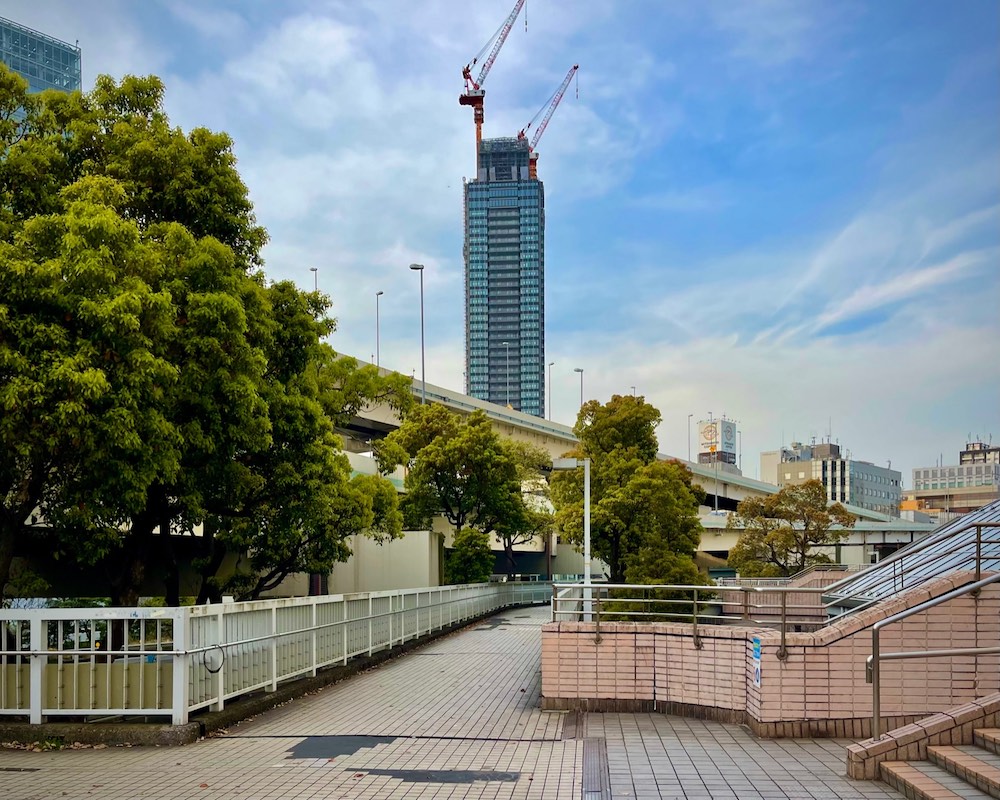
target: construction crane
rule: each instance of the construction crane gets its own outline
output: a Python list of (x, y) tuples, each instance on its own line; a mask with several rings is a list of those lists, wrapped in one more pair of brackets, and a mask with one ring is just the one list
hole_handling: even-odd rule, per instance
[(527, 138), (527, 134), (538, 118), (542, 116), (541, 122), (539, 123), (529, 144), (529, 176), (532, 180), (537, 178), (537, 164), (538, 154), (535, 149), (551, 118), (562, 99), (571, 81), (579, 69), (579, 65), (572, 65), (561, 84), (532, 119), (518, 134), (518, 139), (523, 140)]
[[(473, 107), (476, 133), (477, 160), (478, 158), (478, 148), (482, 138), (482, 127), (484, 120), (484, 100), (485, 92), (482, 87), (526, 0), (517, 0), (513, 9), (506, 19), (478, 54), (463, 68), (462, 73), (465, 84), (465, 90), (459, 97), (459, 104)], [(477, 79), (472, 78), (472, 69), (488, 50), (489, 54), (483, 63)]]

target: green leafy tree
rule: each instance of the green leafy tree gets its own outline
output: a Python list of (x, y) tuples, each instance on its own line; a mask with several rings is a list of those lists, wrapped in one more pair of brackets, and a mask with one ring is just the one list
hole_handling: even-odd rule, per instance
[[(580, 443), (568, 456), (591, 459), (591, 537), (593, 554), (609, 566), (609, 579), (616, 584), (629, 581), (629, 568), (633, 577), (645, 576), (649, 580), (668, 576), (667, 562), (676, 562), (676, 569), (693, 576), (694, 558), (702, 529), (696, 511), (705, 494), (693, 483), (690, 471), (677, 461), (656, 461), (657, 447), (655, 429), (661, 420), (659, 412), (640, 397), (615, 395), (606, 405), (592, 400), (582, 407), (574, 431)], [(580, 545), (583, 539), (583, 469), (552, 474), (551, 483), (557, 526), (572, 543)]]
[[(338, 357), (320, 340), (333, 329), (326, 298), (283, 283), (268, 287), (259, 267), (266, 233), (258, 226), (227, 135), (198, 128), (186, 134), (171, 126), (162, 108), (163, 84), (155, 77), (114, 80), (102, 75), (89, 94), (26, 96), (24, 83), (0, 64), (0, 593), (19, 545), (44, 540), (52, 556), (105, 563), (114, 602), (135, 603), (140, 583), (149, 576), (166, 580), (168, 599), (177, 596), (177, 564), (171, 536), (205, 526), (203, 570), (211, 594), (228, 587), (254, 597), (292, 571), (327, 568), (346, 554), (345, 538), (362, 529), (382, 538), (399, 534), (397, 499), (384, 480), (352, 478), (333, 427), (371, 401), (406, 407), (400, 380), (383, 380), (375, 370)], [(227, 577), (217, 572), (227, 553), (238, 552), (246, 562), (243, 576)], [(12, 120), (16, 108), (25, 109), (24, 120)]]
[(551, 518), (542, 505), (526, 500), (525, 495), (542, 486), (541, 470), (551, 464), (547, 454), (536, 448), (501, 437), (493, 428), (489, 418), (480, 411), (463, 418), (443, 406), (432, 404), (415, 408), (400, 427), (377, 445), (376, 456), (384, 473), (404, 464), (409, 466), (405, 481), (407, 492), (403, 505), (407, 523), (413, 526), (429, 526), (434, 515), (441, 514), (458, 532), (470, 528), (486, 534), (495, 534), (501, 539), (511, 571), (514, 563), (514, 546), (528, 541), (550, 526)]
[(491, 576), (495, 559), (490, 547), (490, 536), (484, 532), (469, 528), (458, 531), (455, 535), (452, 548), (446, 553), (445, 568), (445, 584), (455, 584), (481, 583), (488, 581)]
[(729, 564), (745, 577), (785, 577), (790, 576), (814, 564), (831, 563), (831, 558), (815, 549), (835, 545), (849, 535), (856, 519), (839, 503), (829, 504), (825, 488), (820, 481), (811, 480), (802, 484), (786, 486), (775, 494), (764, 497), (750, 497), (740, 503), (735, 513), (729, 516), (729, 529), (740, 531), (739, 539), (729, 554)]

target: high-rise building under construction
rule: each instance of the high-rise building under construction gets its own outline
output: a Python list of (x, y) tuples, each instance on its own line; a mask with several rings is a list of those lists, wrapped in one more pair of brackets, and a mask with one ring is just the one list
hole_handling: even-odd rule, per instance
[(531, 160), (533, 154), (526, 138), (481, 139), (478, 146), (477, 176), (465, 184), (466, 392), (472, 396), (541, 417), (545, 415), (544, 246), (544, 186), (534, 175)]

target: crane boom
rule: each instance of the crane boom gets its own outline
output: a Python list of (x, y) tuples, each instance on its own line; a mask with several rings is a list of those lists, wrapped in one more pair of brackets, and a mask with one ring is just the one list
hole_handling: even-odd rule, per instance
[[(517, 0), (514, 7), (506, 19), (478, 54), (463, 70), (463, 77), (466, 83), (466, 90), (480, 90), (501, 49), (505, 42), (526, 0)], [(476, 80), (472, 81), (471, 72), (472, 68), (491, 45), (493, 45), (488, 57), (485, 61)]]
[(552, 96), (544, 116), (538, 126), (530, 143), (530, 149), (533, 151), (536, 147), (555, 111), (562, 99), (573, 77), (577, 71), (580, 65), (573, 65), (568, 72), (561, 84)]

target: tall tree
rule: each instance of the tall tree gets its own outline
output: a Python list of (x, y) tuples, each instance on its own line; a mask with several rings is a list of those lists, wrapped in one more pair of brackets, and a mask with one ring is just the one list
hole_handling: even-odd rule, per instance
[[(336, 419), (382, 397), (403, 406), (401, 387), (348, 359), (339, 359), (320, 340), (333, 329), (326, 299), (282, 283), (268, 287), (259, 267), (266, 234), (257, 223), (227, 135), (198, 128), (187, 134), (171, 126), (162, 108), (163, 87), (159, 79), (127, 77), (119, 83), (102, 75), (89, 94), (26, 96), (24, 83), (0, 64), (0, 409), (0, 593), (18, 544), (47, 535), (53, 554), (106, 563), (115, 601), (134, 603), (140, 582), (151, 572), (177, 582), (171, 534), (205, 524), (211, 549), (202, 566), (219, 591), (218, 553), (238, 547), (255, 575), (241, 589), (253, 596), (294, 569), (319, 569), (346, 555), (345, 538), (363, 528), (378, 536), (395, 536), (400, 528), (395, 494), (382, 481), (352, 479), (333, 429)], [(26, 112), (23, 121), (12, 121), (16, 107)]]
[(542, 485), (541, 470), (551, 464), (547, 454), (536, 448), (501, 437), (493, 428), (489, 418), (480, 411), (463, 418), (439, 404), (416, 407), (397, 430), (377, 444), (376, 455), (384, 473), (404, 464), (410, 465), (404, 482), (408, 491), (402, 505), (409, 524), (428, 526), (434, 515), (441, 514), (458, 532), (469, 528), (498, 536), (503, 543), (509, 565), (513, 565), (513, 548), (550, 527), (551, 517), (542, 506), (526, 499), (525, 495)]
[(735, 513), (730, 515), (729, 528), (741, 532), (737, 543), (730, 552), (729, 564), (745, 577), (788, 577), (814, 564), (831, 563), (832, 558), (816, 549), (835, 545), (848, 536), (857, 519), (839, 503), (828, 504), (825, 486), (818, 480), (811, 480), (802, 484), (785, 486), (774, 495), (763, 497), (750, 497), (740, 503)]
[[(700, 488), (693, 485), (690, 471), (680, 463), (658, 461), (655, 429), (661, 418), (659, 412), (640, 397), (614, 395), (606, 405), (590, 400), (581, 410), (574, 430), (580, 445), (567, 455), (591, 460), (591, 538), (593, 555), (608, 564), (610, 581), (620, 583), (628, 580), (628, 570), (640, 557), (647, 561), (657, 553), (664, 565), (664, 551), (673, 554), (681, 570), (690, 573), (701, 532), (696, 509), (705, 496)], [(583, 469), (572, 471), (554, 473), (551, 480), (557, 526), (570, 541), (578, 545), (583, 541)], [(634, 566), (633, 576), (642, 574), (651, 579), (667, 574), (664, 569)]]

